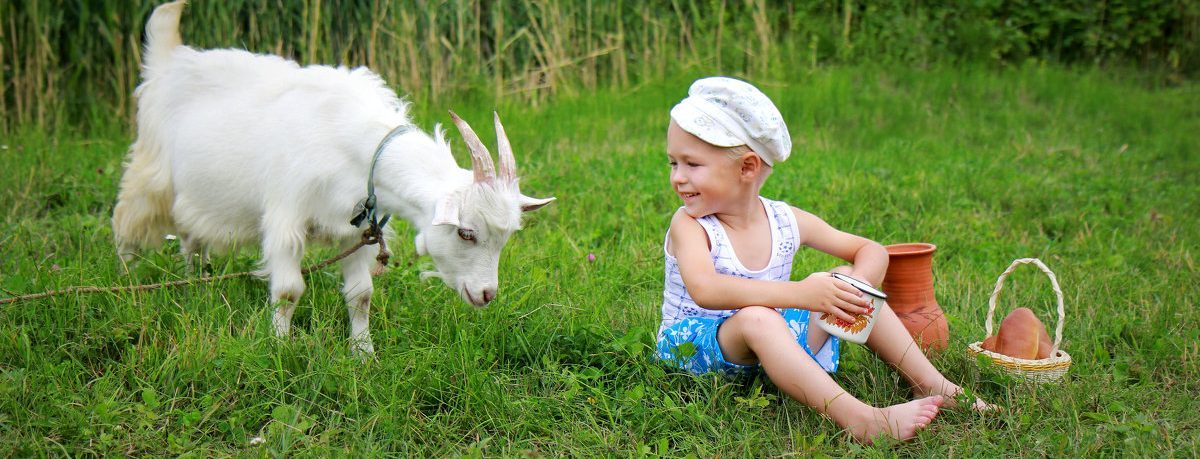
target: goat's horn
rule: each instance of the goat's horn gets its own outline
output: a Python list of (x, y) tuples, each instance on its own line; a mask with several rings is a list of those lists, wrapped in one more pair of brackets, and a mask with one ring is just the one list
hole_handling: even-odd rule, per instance
[(477, 182), (484, 182), (495, 178), (496, 174), (494, 164), (489, 151), (469, 125), (451, 110), (450, 115), (467, 145), (471, 155), (474, 174), (474, 180)]
[(515, 160), (511, 146), (501, 122), (498, 113), (494, 112), (494, 121), (498, 147), (499, 169), (499, 178), (503, 181), (509, 182), (515, 181), (517, 176)]

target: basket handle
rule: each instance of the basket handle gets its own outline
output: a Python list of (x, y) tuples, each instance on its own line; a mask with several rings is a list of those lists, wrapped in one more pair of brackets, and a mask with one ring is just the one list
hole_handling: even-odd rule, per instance
[(1051, 354), (1057, 351), (1061, 342), (1061, 338), (1065, 317), (1065, 313), (1063, 301), (1063, 295), (1055, 275), (1046, 265), (1036, 258), (1022, 258), (1014, 261), (998, 278), (994, 290), (989, 299), (989, 307), (985, 326), (986, 336), (993, 336), (993, 317), (998, 296), (1008, 275), (1018, 266), (1022, 264), (1034, 264), (1038, 267), (1049, 277), (1053, 289), (1057, 297), (1058, 322), (1055, 331), (1055, 337)]

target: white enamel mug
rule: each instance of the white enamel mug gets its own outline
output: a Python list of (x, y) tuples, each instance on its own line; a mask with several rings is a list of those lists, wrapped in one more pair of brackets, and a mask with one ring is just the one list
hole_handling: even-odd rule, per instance
[(878, 309), (886, 306), (887, 295), (883, 292), (858, 279), (838, 273), (832, 273), (834, 278), (847, 283), (863, 292), (869, 302), (867, 313), (856, 315), (854, 322), (846, 322), (829, 313), (821, 313), (817, 321), (817, 325), (828, 333), (841, 339), (860, 344), (865, 343), (875, 323)]

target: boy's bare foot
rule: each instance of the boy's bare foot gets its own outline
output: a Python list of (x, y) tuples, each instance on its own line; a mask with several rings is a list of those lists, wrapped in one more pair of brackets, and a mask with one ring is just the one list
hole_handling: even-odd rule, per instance
[[(961, 387), (944, 379), (938, 383), (923, 386), (917, 386), (914, 390), (915, 395), (919, 397), (925, 397), (939, 395), (944, 397), (944, 407), (951, 408), (957, 407), (964, 391)], [(987, 403), (977, 396), (971, 406), (974, 411), (982, 413), (992, 411), (999, 409), (997, 405)]]
[(865, 418), (847, 427), (856, 440), (865, 444), (871, 444), (876, 437), (882, 434), (901, 440), (908, 440), (915, 436), (919, 430), (927, 426), (936, 416), (940, 407), (944, 401), (944, 397), (935, 395), (883, 408), (873, 408), (868, 411)]

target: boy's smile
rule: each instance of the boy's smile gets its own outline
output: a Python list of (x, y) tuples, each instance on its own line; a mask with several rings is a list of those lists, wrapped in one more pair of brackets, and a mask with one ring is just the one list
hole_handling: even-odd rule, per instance
[(741, 194), (738, 162), (730, 158), (728, 153), (722, 149), (709, 144), (684, 130), (672, 121), (668, 129), (668, 156), (671, 166), (670, 180), (673, 189), (683, 202), (687, 214), (695, 218), (723, 211)]

